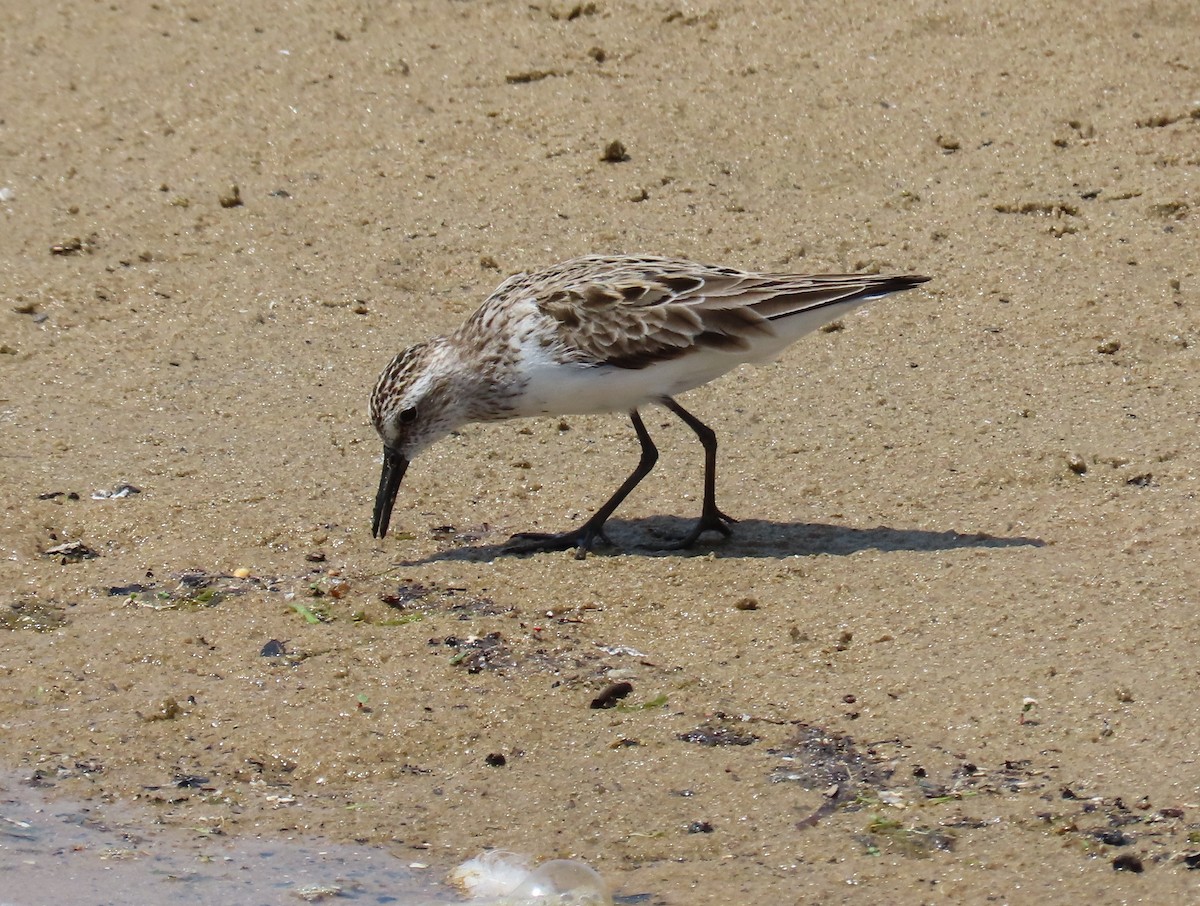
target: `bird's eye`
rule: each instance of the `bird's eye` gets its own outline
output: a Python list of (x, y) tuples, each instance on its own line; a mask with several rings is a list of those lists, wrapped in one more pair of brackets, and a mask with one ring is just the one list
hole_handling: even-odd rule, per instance
[(410, 424), (416, 420), (417, 416), (417, 411), (415, 407), (407, 407), (401, 411), (398, 417), (399, 422), (403, 424)]

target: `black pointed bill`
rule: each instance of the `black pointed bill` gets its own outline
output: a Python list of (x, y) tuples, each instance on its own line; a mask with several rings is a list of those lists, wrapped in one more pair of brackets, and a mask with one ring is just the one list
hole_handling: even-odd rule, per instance
[(410, 462), (397, 451), (385, 446), (383, 455), (382, 472), (374, 509), (372, 528), (372, 537), (381, 538), (386, 536), (393, 508), (401, 482)]

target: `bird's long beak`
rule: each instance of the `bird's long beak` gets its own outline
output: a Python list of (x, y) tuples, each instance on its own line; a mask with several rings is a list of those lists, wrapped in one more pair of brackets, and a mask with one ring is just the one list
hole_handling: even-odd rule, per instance
[(387, 533), (392, 511), (402, 479), (410, 462), (397, 451), (385, 446), (383, 457), (382, 472), (374, 509), (372, 529), (372, 537), (383, 538)]

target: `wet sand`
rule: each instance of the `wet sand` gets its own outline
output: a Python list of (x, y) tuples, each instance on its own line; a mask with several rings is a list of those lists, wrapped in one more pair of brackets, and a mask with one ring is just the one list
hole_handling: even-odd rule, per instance
[(51, 903), (121, 904), (125, 906), (187, 906), (216, 901), (231, 906), (260, 906), (265, 903), (342, 901), (397, 906), (427, 906), (451, 901), (448, 895), (440, 897), (427, 872), (410, 868), (381, 847), (332, 845), (319, 839), (269, 839), (214, 833), (199, 835), (194, 829), (147, 826), (144, 809), (84, 804), (31, 786), (20, 777), (0, 776), (0, 873), (3, 877), (2, 901), (6, 906)]
[[(56, 7), (19, 0), (0, 35), (0, 716), (4, 766), (76, 800), (143, 810), (146, 825), (368, 843), (445, 869), (488, 846), (588, 861), (621, 893), (673, 904), (776, 902), (1184, 902), (1195, 896), (1200, 810), (1198, 675), (1200, 338), (1198, 33), (1190, 3), (893, 5), (614, 3), (85, 4)], [(662, 409), (646, 414), (663, 459), (612, 523), (620, 547), (588, 557), (498, 555), (510, 533), (578, 525), (636, 461), (636, 441), (623, 416), (555, 418), (468, 428), (413, 464), (383, 542), (369, 533), (380, 452), (365, 405), (376, 374), (400, 347), (456, 326), (503, 277), (583, 253), (669, 254), (756, 270), (926, 272), (934, 281), (800, 341), (775, 366), (741, 370), (682, 399), (720, 435), (719, 505), (740, 520), (734, 536), (683, 554), (653, 552), (699, 512), (701, 453), (691, 433)], [(614, 681), (633, 685), (616, 708), (589, 706)], [(629, 159), (602, 160), (615, 139)], [(94, 500), (129, 483), (141, 493)]]

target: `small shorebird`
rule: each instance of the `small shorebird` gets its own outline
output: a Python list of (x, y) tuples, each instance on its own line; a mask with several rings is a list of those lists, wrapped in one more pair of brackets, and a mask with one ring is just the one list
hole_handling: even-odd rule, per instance
[(674, 413), (696, 434), (705, 451), (703, 503), (698, 523), (674, 547), (690, 547), (708, 530), (729, 536), (732, 520), (715, 505), (716, 434), (672, 397), (706, 383), (743, 363), (771, 361), (796, 339), (870, 301), (917, 286), (930, 278), (912, 275), (771, 275), (650, 256), (589, 256), (571, 260), (536, 273), (514, 275), (503, 282), (456, 332), (414, 345), (395, 357), (381, 373), (370, 398), (370, 417), (384, 444), (382, 472), (373, 513), (372, 536), (385, 537), (400, 483), (411, 461), (430, 445), (464, 424), (533, 416), (627, 411), (642, 449), (637, 467), (606, 502), (580, 527), (558, 534), (526, 533), (514, 535), (507, 550), (521, 552), (575, 549), (579, 559), (600, 540), (607, 542), (604, 523), (657, 462), (658, 452), (637, 410), (648, 403), (659, 403)]

